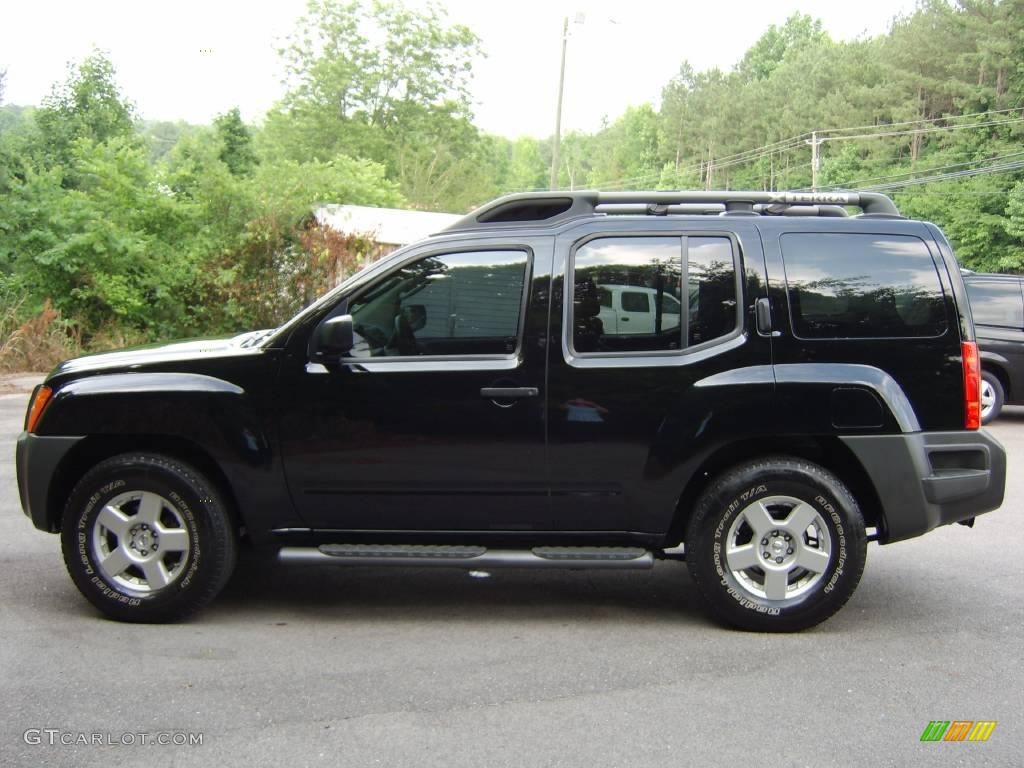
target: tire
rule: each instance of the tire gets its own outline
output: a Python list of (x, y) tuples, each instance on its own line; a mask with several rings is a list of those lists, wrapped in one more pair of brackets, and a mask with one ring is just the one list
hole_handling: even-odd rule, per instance
[(178, 620), (206, 605), (220, 592), (234, 570), (237, 554), (236, 534), (226, 505), (216, 486), (187, 464), (160, 454), (119, 454), (100, 463), (85, 474), (72, 491), (64, 511), (61, 534), (63, 556), (71, 578), (85, 597), (108, 617), (121, 621), (150, 623)]
[(847, 602), (860, 580), (866, 557), (865, 522), (854, 498), (838, 478), (820, 466), (796, 458), (774, 457), (737, 465), (714, 479), (698, 500), (688, 524), (685, 551), (689, 571), (712, 614), (727, 625), (753, 631), (788, 632), (809, 628), (832, 616)]
[(998, 417), (1005, 402), (1005, 391), (999, 378), (991, 371), (983, 370), (981, 374), (981, 424), (987, 424), (993, 421)]

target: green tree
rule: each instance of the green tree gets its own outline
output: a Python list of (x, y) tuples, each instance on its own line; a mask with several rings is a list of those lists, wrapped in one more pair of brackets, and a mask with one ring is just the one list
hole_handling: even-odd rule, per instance
[(814, 46), (829, 39), (823, 30), (821, 21), (810, 16), (798, 12), (791, 15), (781, 27), (772, 24), (745, 54), (737, 69), (741, 77), (747, 80), (762, 80), (769, 77), (787, 56), (808, 47)]
[(249, 130), (241, 118), (239, 108), (235, 107), (214, 119), (214, 128), (222, 146), (219, 157), (234, 175), (242, 176), (250, 174), (258, 161), (253, 146), (252, 136)]
[(660, 177), (658, 116), (648, 103), (637, 107), (628, 107), (624, 115), (594, 137), (597, 146), (589, 181), (593, 185), (617, 189), (647, 186), (654, 186)]
[(267, 118), (263, 141), (266, 154), (298, 160), (309, 158), (328, 160), (340, 154), (369, 158), (385, 165), (412, 204), (427, 206), (443, 204), (449, 194), (458, 192), (458, 168), (477, 150), (478, 134), (472, 124), (468, 86), (473, 59), (480, 53), (476, 36), (465, 26), (446, 24), (443, 9), (432, 5), (419, 12), (391, 2), (340, 2), (336, 0), (312, 0), (283, 54), (289, 74), (290, 93)]
[(532, 137), (522, 137), (509, 143), (509, 154), (507, 172), (503, 191), (508, 192), (542, 189), (546, 186), (545, 175), (548, 169), (541, 153), (540, 143)]
[(184, 136), (195, 133), (200, 128), (182, 121), (143, 121), (138, 128), (141, 138), (151, 146), (149, 156), (151, 164), (155, 164), (165, 158)]
[[(1008, 236), (1012, 238), (1024, 250), (1024, 180), (1016, 184), (1009, 194), (1004, 227)], [(1022, 262), (1014, 265), (1017, 271), (1024, 270), (1024, 253), (1022, 253)]]
[(172, 198), (158, 189), (144, 149), (136, 142), (117, 137), (100, 144), (84, 137), (73, 144), (71, 157), (79, 183), (75, 190), (62, 187), (61, 167), (30, 173), (24, 182), (17, 182), (13, 191), (12, 226), (4, 239), (12, 250), (16, 271), (38, 307), (47, 298), (66, 316), (77, 320), (88, 335), (110, 322), (120, 322), (140, 328), (150, 327), (167, 329), (179, 322), (179, 309), (168, 300), (179, 283), (190, 278), (179, 247), (183, 222)]
[(1017, 0), (958, 0), (959, 12), (955, 18), (959, 35), (972, 41), (970, 47), (962, 54), (958, 63), (963, 67), (962, 78), (973, 85), (970, 102), (973, 111), (988, 109), (1002, 109), (1012, 104), (1019, 105), (1024, 91), (1021, 87), (1024, 76), (1024, 17), (1024, 4)]
[(135, 135), (135, 107), (123, 99), (118, 88), (113, 64), (102, 52), (95, 51), (78, 65), (70, 64), (68, 79), (54, 87), (35, 117), (50, 164), (70, 166), (75, 144), (82, 138), (98, 144), (117, 137), (130, 137)]

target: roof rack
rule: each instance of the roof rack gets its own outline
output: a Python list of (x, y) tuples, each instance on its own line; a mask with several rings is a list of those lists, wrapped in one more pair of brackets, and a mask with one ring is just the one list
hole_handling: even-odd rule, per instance
[(584, 191), (559, 191), (515, 194), (503, 197), (484, 205), (446, 228), (445, 232), (486, 228), (526, 222), (551, 226), (569, 219), (598, 213), (616, 215), (652, 215), (661, 216), (675, 214), (721, 215), (760, 215), (845, 216), (844, 206), (859, 207), (865, 216), (876, 218), (902, 218), (892, 200), (884, 194), (872, 192), (796, 192), (732, 191), (691, 191), (609, 192), (588, 190)]

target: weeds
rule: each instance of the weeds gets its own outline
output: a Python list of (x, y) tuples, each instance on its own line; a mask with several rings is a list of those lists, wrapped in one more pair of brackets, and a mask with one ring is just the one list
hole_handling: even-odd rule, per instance
[(25, 297), (10, 301), (11, 296), (3, 296), (4, 301), (0, 311), (0, 372), (31, 371), (47, 371), (63, 360), (81, 354), (81, 336), (76, 326), (64, 319), (48, 299), (39, 313), (22, 321)]

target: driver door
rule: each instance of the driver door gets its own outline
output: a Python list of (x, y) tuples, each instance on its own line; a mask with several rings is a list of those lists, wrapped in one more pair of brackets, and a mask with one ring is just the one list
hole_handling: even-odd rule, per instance
[(356, 343), (348, 356), (330, 369), (309, 362), (307, 348), (312, 327), (293, 341), (282, 376), (281, 444), (288, 481), (296, 507), (310, 528), (361, 531), (437, 531), (544, 530), (551, 526), (545, 458), (544, 340), (546, 335), (552, 240), (538, 239), (511, 246), (483, 243), (441, 251), (428, 245), (395, 262), (395, 267), (345, 297), (329, 315), (352, 314)]

